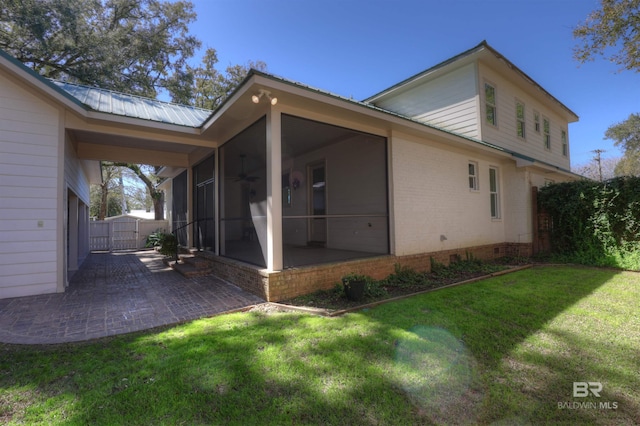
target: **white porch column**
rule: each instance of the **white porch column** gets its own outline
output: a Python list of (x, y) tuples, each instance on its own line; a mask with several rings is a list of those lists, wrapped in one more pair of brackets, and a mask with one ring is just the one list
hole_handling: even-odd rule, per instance
[(283, 270), (282, 224), (282, 191), (281, 186), (282, 182), (281, 169), (281, 111), (276, 107), (270, 106), (267, 113), (266, 132), (266, 156), (267, 178), (267, 269), (271, 271)]

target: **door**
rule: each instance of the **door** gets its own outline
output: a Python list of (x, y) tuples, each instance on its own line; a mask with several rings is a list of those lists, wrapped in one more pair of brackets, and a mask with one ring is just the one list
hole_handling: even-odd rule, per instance
[(134, 219), (123, 218), (122, 220), (112, 220), (112, 250), (120, 250), (137, 249), (138, 221)]
[(308, 166), (308, 180), (309, 186), (308, 190), (309, 196), (309, 226), (308, 245), (313, 246), (325, 247), (327, 240), (327, 198), (326, 169), (325, 162), (323, 161)]
[(214, 203), (215, 191), (214, 169), (215, 170), (214, 156), (212, 155), (194, 167), (193, 172), (194, 185), (193, 189), (194, 193), (194, 213), (193, 240), (197, 249), (211, 251), (215, 250), (215, 223), (214, 219), (215, 209)]

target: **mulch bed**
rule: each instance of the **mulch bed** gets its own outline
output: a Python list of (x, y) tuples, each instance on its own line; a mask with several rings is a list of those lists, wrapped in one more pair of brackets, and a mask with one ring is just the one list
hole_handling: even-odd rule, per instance
[(341, 285), (337, 284), (335, 289), (317, 292), (307, 295), (283, 301), (278, 304), (284, 309), (288, 306), (292, 308), (307, 308), (312, 312), (323, 313), (327, 315), (337, 314), (359, 309), (395, 299), (422, 293), (449, 286), (471, 282), (493, 276), (511, 272), (531, 266), (529, 263), (525, 265), (505, 265), (493, 272), (481, 271), (457, 271), (444, 277), (431, 273), (425, 273), (423, 281), (418, 285), (381, 285), (386, 291), (386, 295), (375, 297), (367, 297), (359, 301), (351, 301), (347, 299)]

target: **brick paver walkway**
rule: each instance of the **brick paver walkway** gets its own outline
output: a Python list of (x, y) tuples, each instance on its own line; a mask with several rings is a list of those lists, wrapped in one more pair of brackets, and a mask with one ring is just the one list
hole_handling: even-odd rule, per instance
[(24, 344), (43, 344), (79, 341), (142, 330), (214, 315), (265, 302), (264, 300), (214, 276), (186, 278), (162, 264), (162, 256), (153, 251), (92, 253), (74, 276), (68, 288), (64, 293), (5, 299), (0, 299), (0, 342)]

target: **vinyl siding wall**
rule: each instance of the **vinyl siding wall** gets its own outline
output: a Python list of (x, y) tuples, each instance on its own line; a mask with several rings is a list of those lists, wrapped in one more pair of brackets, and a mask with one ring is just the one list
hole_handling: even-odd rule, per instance
[(75, 148), (67, 136), (65, 146), (65, 181), (68, 189), (74, 192), (83, 203), (89, 205), (90, 199), (90, 186), (88, 177), (83, 164), (77, 157)]
[(410, 87), (397, 94), (390, 96), (375, 104), (380, 107), (451, 132), (475, 139), (479, 138), (477, 106), (477, 94), (475, 64), (469, 64), (421, 85)]
[[(481, 88), (481, 136), (483, 141), (489, 142), (547, 163), (570, 170), (570, 157), (568, 152), (566, 157), (562, 155), (561, 131), (566, 131), (569, 145), (568, 123), (538, 99), (533, 97), (507, 79), (480, 63), (479, 68), (479, 84)], [(485, 120), (484, 85), (486, 81), (496, 88), (497, 104), (497, 126), (489, 125)], [(518, 138), (516, 128), (516, 99), (525, 104), (525, 139)], [(543, 134), (543, 116), (550, 119), (551, 151), (545, 149)], [(534, 110), (540, 112), (540, 133), (536, 133), (534, 127)]]
[[(75, 148), (69, 138), (65, 136), (65, 150), (64, 173), (65, 184), (67, 191), (67, 199), (65, 205), (69, 207), (66, 213), (66, 219), (64, 222), (66, 228), (64, 235), (67, 235), (68, 252), (69, 256), (66, 263), (69, 269), (76, 270), (90, 252), (89, 237), (89, 224), (90, 186), (88, 177), (83, 164), (77, 157)], [(68, 282), (70, 276), (66, 276), (65, 282)]]
[(7, 78), (0, 76), (0, 267), (0, 298), (56, 292), (58, 279), (57, 254), (59, 247), (57, 240), (58, 214), (58, 161), (59, 118), (58, 110), (43, 102)]

